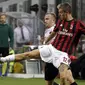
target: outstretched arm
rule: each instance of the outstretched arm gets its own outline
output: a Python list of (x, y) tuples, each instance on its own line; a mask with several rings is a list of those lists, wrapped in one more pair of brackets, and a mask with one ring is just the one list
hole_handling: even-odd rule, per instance
[(46, 39), (44, 44), (50, 41), (56, 34), (56, 32), (52, 32)]

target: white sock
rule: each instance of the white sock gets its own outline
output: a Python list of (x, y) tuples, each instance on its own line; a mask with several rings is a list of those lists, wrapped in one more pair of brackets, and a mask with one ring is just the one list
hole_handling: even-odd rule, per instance
[(9, 55), (5, 57), (1, 57), (0, 60), (0, 61), (4, 62), (9, 61), (14, 61), (15, 59), (15, 55), (13, 54), (14, 55)]

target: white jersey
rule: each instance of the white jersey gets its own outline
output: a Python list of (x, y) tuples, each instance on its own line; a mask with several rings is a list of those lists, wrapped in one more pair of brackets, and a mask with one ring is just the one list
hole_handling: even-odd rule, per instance
[(60, 51), (55, 48), (50, 44), (51, 45), (47, 45), (39, 46), (40, 55), (41, 59), (45, 62), (52, 63), (57, 69), (59, 67), (61, 63), (63, 63), (69, 66), (70, 62), (70, 58), (69, 58), (67, 53)]
[[(46, 39), (51, 33), (52, 32), (53, 32), (55, 25), (51, 27), (46, 29), (45, 32), (44, 38)], [(54, 39), (54, 38), (48, 42), (49, 43), (51, 43)]]

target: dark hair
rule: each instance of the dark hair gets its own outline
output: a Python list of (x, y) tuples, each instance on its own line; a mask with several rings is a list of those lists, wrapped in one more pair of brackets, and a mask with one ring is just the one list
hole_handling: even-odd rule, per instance
[(63, 9), (64, 13), (65, 12), (71, 13), (71, 9), (72, 11), (71, 6), (70, 4), (66, 2), (67, 3), (63, 3), (59, 4), (58, 10), (59, 9), (61, 9), (59, 8)]

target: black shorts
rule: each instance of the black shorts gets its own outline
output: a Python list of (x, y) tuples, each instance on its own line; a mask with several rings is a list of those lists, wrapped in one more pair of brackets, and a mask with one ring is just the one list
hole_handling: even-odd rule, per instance
[(4, 57), (8, 55), (9, 55), (9, 47), (0, 47), (0, 54), (2, 54), (1, 57), (3, 56)]
[(50, 63), (46, 63), (45, 66), (45, 80), (49, 81), (54, 79), (58, 74), (58, 69), (53, 66), (54, 65)]

